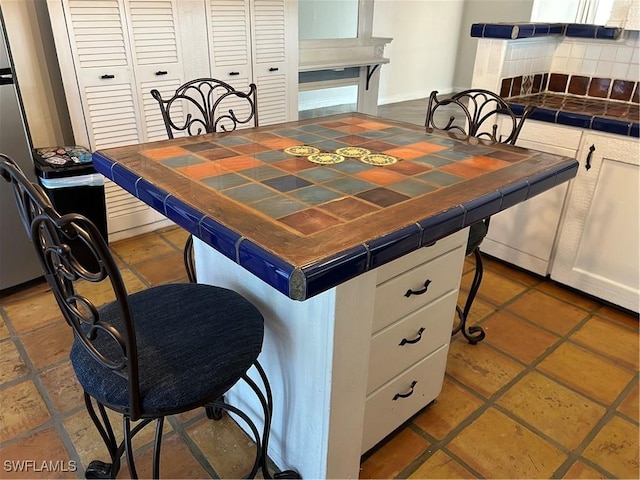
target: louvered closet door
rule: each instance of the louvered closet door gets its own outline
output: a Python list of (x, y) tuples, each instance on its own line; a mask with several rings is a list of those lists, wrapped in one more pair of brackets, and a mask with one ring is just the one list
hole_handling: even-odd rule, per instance
[[(209, 0), (207, 5), (211, 58), (211, 76), (228, 83), (237, 89), (248, 92), (248, 87), (252, 80), (251, 61), (251, 41), (250, 6), (248, 0)], [(234, 108), (239, 116), (246, 114), (248, 110), (245, 102), (232, 102), (229, 108)], [(258, 90), (258, 100), (261, 94)]]
[(258, 107), (260, 126), (288, 121), (286, 108), (289, 94), (287, 87), (286, 41), (285, 0), (254, 0), (252, 12), (253, 68), (253, 77), (258, 89)]
[(143, 138), (145, 142), (167, 139), (167, 134), (158, 104), (149, 92), (153, 89), (158, 89), (163, 97), (169, 98), (185, 80), (179, 37), (176, 0), (127, 0), (126, 4), (129, 33), (131, 40), (133, 61), (135, 70), (136, 86), (139, 102), (142, 106), (141, 115)]
[(133, 74), (122, 4), (119, 0), (69, 0), (65, 3), (72, 50), (75, 58), (81, 96), (93, 149), (105, 148), (136, 143), (141, 140), (138, 118), (138, 105), (133, 86)]
[[(141, 127), (139, 102), (134, 80), (133, 67), (123, 3), (119, 0), (67, 0), (64, 5), (71, 47), (75, 61), (80, 93), (92, 150), (128, 145), (142, 142), (144, 138)], [(105, 184), (108, 224), (109, 234), (158, 221), (158, 214), (108, 179)]]

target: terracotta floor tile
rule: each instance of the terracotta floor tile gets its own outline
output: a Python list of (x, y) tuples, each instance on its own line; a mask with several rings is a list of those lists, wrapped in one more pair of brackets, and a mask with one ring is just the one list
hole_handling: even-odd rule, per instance
[(175, 252), (170, 254), (160, 256), (137, 265), (136, 269), (145, 279), (151, 286), (155, 286), (173, 282), (186, 281), (186, 272), (182, 253)]
[(52, 325), (44, 327), (33, 332), (21, 336), (20, 340), (24, 347), (35, 368), (39, 370), (62, 360), (68, 357), (73, 341), (73, 334), (71, 329), (66, 322), (62, 321)]
[(639, 329), (639, 319), (637, 314), (633, 314), (629, 312), (623, 311), (606, 305), (601, 307), (597, 312), (599, 316), (605, 317), (623, 324), (632, 327), (637, 330)]
[(24, 360), (21, 356), (12, 340), (8, 340), (0, 342), (0, 384), (17, 379), (29, 373), (29, 370)]
[(40, 378), (57, 412), (64, 413), (84, 403), (83, 391), (76, 377), (70, 362), (68, 361), (40, 373)]
[(9, 337), (11, 334), (6, 324), (2, 318), (0, 318), (0, 340), (3, 340)]
[(512, 280), (515, 280), (529, 286), (537, 285), (543, 282), (544, 279), (536, 275), (496, 260), (487, 255), (483, 255), (483, 262), (485, 270), (489, 270), (496, 273), (506, 276)]
[(566, 455), (545, 441), (523, 426), (497, 411), (493, 409), (489, 409), (448, 444), (448, 448), (454, 453), (485, 477), (498, 478), (551, 478), (552, 473), (566, 460)]
[[(496, 312), (496, 307), (484, 301), (480, 297), (476, 296), (471, 307), (467, 321), (467, 325), (471, 325), (476, 324), (490, 315)], [(458, 305), (463, 309), (469, 292), (465, 290), (460, 290), (458, 297)], [(456, 325), (459, 319), (456, 315), (454, 319)]]
[(187, 433), (205, 456), (213, 468), (221, 478), (241, 478), (251, 470), (255, 456), (255, 444), (234, 422), (228, 415), (224, 415), (220, 421), (213, 421), (207, 418), (187, 428)]
[(570, 479), (602, 479), (607, 478), (597, 471), (580, 461), (576, 461), (568, 470), (563, 478)]
[[(160, 478), (175, 479), (186, 479), (209, 478), (209, 474), (204, 469), (198, 462), (183, 440), (177, 434), (163, 435), (161, 447), (160, 466)], [(139, 478), (152, 478), (153, 448), (148, 448), (140, 455), (136, 455), (135, 460), (135, 465)], [(117, 477), (122, 479), (129, 478), (129, 473), (126, 462), (122, 467)]]
[(532, 289), (506, 308), (511, 312), (521, 316), (534, 323), (559, 334), (564, 335), (587, 316), (588, 312), (580, 308), (564, 302), (553, 297)]
[(159, 230), (158, 233), (171, 243), (180, 251), (182, 251), (189, 234), (185, 229), (178, 227), (167, 227), (167, 228)]
[(477, 478), (461, 465), (446, 454), (442, 450), (438, 450), (413, 473), (408, 477), (411, 479), (469, 479)]
[(110, 245), (111, 249), (125, 262), (130, 265), (134, 265), (161, 255), (172, 252), (172, 249), (163, 238), (155, 233), (151, 233), (142, 235), (129, 239), (117, 241)]
[(434, 403), (425, 408), (420, 414), (413, 419), (413, 423), (429, 434), (437, 439), (442, 439), (480, 407), (483, 403), (480, 399), (458, 385), (449, 378), (445, 377), (442, 391)]
[(484, 321), (482, 325), (487, 335), (485, 340), (495, 346), (502, 351), (511, 355), (526, 363), (530, 364), (551, 347), (559, 341), (559, 337), (535, 326), (505, 311), (500, 311), (493, 314)]
[(524, 367), (483, 343), (472, 345), (461, 341), (451, 343), (448, 355), (447, 372), (451, 376), (486, 397), (490, 397), (522, 371)]
[(495, 305), (501, 305), (509, 301), (526, 290), (526, 286), (490, 271), (485, 270), (479, 290), (477, 295)]
[(570, 339), (575, 342), (594, 350), (618, 362), (622, 365), (635, 370), (639, 368), (639, 359), (640, 351), (637, 332), (619, 324), (620, 323), (610, 321), (598, 316), (595, 316), (590, 319), (577, 331), (571, 335)]
[(44, 280), (44, 276), (40, 278), (27, 283), (23, 287), (13, 290), (11, 289), (6, 292), (2, 292), (0, 295), (0, 302), (6, 304), (26, 298), (48, 291), (49, 291), (48, 283)]
[(0, 404), (2, 408), (0, 411), (0, 442), (6, 441), (18, 435), (43, 424), (49, 420), (51, 416), (33, 381), (29, 380), (8, 387), (0, 391)]
[[(109, 455), (101, 437), (100, 436), (87, 411), (84, 409), (69, 417), (64, 420), (64, 427), (68, 434), (76, 450), (84, 468), (93, 460), (101, 460), (106, 462), (110, 462)], [(155, 432), (155, 422), (152, 422), (143, 428), (133, 439), (134, 450), (139, 448), (153, 441)], [(111, 423), (117, 442), (122, 441), (122, 416), (114, 411), (107, 409), (107, 413)], [(168, 421), (164, 422), (163, 435), (172, 431), (172, 427)], [(126, 465), (123, 467), (126, 472)]]
[[(22, 439), (8, 446), (2, 448), (0, 455), (3, 464), (2, 479), (15, 478), (31, 478), (35, 479), (64, 478), (77, 479), (75, 471), (79, 466), (72, 462), (62, 441), (53, 427), (50, 427), (37, 433)], [(23, 464), (23, 468), (17, 467), (19, 461), (26, 461), (30, 464)], [(11, 468), (7, 468), (7, 462), (17, 462), (9, 464)]]
[(620, 367), (613, 362), (571, 343), (565, 343), (553, 352), (538, 365), (538, 369), (559, 380), (591, 398), (607, 403), (613, 402), (627, 385), (633, 376), (632, 372)]
[(532, 372), (522, 379), (496, 402), (518, 417), (560, 443), (570, 450), (575, 449), (591, 431), (606, 412), (605, 408), (538, 373)]
[(4, 309), (13, 329), (18, 333), (23, 333), (43, 326), (62, 319), (63, 318), (54, 297), (48, 290), (39, 294), (8, 303), (4, 305)]
[(570, 303), (586, 310), (591, 310), (598, 307), (601, 304), (596, 300), (590, 297), (585, 296), (551, 280), (546, 280), (536, 286), (537, 290), (555, 297), (563, 301)]
[[(97, 283), (82, 281), (77, 283), (76, 288), (78, 293), (88, 298), (97, 308), (109, 302), (113, 301), (115, 297), (110, 283), (105, 281)], [(127, 290), (129, 294), (144, 290), (148, 287), (142, 282), (138, 276), (129, 269), (125, 268), (120, 271)]]
[(424, 452), (425, 452), (430, 445), (428, 441), (409, 429), (403, 429), (396, 434), (388, 441), (369, 456), (362, 462), (360, 472), (359, 478), (364, 479), (387, 479), (396, 477), (400, 472), (406, 468)]
[(626, 415), (637, 422), (639, 422), (640, 400), (640, 395), (639, 386), (637, 382), (634, 387), (625, 398), (618, 407), (619, 412)]
[(639, 469), (640, 461), (639, 457), (638, 426), (624, 420), (619, 417), (615, 416), (603, 428), (586, 448), (583, 453), (584, 457), (596, 463), (619, 478), (635, 479), (640, 478), (640, 473)]

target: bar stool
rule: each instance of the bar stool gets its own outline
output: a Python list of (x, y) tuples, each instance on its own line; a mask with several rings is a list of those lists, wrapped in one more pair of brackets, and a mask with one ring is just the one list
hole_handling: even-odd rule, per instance
[[(438, 91), (431, 91), (426, 113), (425, 124), (426, 129), (448, 130), (483, 139), (489, 143), (500, 143), (514, 145), (521, 131), (524, 122), (535, 110), (535, 106), (527, 106), (520, 113), (516, 113), (499, 95), (485, 89), (469, 89), (441, 99), (437, 99)], [(466, 327), (470, 311), (483, 278), (483, 262), (479, 247), (488, 231), (490, 218), (486, 218), (470, 226), (466, 255), (475, 255), (475, 272), (464, 307), (456, 306), (459, 323), (452, 329), (452, 336), (461, 331), (467, 340), (474, 345), (486, 338), (484, 330), (478, 325)], [(498, 123), (502, 124), (498, 133)]]

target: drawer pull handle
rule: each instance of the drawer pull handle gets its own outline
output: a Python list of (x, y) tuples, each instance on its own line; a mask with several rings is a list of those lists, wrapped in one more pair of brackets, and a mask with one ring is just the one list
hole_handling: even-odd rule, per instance
[(161, 76), (166, 75), (169, 73), (166, 71), (158, 70), (160, 71), (156, 71), (155, 74), (157, 76)]
[(411, 384), (409, 393), (404, 394), (396, 393), (393, 398), (394, 401), (400, 398), (407, 398), (411, 396), (414, 392), (414, 388), (418, 381), (414, 380)]
[(418, 330), (418, 334), (417, 338), (410, 340), (405, 339), (407, 338), (403, 338), (402, 340), (399, 344), (399, 346), (402, 346), (406, 344), (413, 344), (417, 343), (421, 340), (422, 336), (422, 333), (426, 330), (424, 329), (426, 328), (422, 327)]
[(100, 77), (102, 79), (114, 79), (115, 77), (115, 75), (109, 74), (105, 74)]
[(409, 297), (412, 295), (421, 295), (427, 292), (429, 285), (433, 282), (429, 279), (427, 279), (424, 283), (424, 288), (420, 290), (416, 291), (409, 289), (404, 295), (405, 297)]
[(228, 75), (233, 76), (237, 76), (241, 73), (236, 71), (232, 71), (228, 73), (230, 74)]
[(278, 71), (280, 69), (276, 67), (272, 67), (270, 68), (269, 69), (270, 72)]
[(591, 160), (593, 153), (596, 150), (595, 145), (592, 144), (591, 148), (590, 146), (589, 148), (589, 152), (586, 158), (585, 167), (586, 170), (589, 170), (591, 167)]

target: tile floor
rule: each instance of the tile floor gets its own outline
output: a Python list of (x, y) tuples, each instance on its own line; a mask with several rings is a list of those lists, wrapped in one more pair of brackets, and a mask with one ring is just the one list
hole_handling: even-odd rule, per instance
[[(490, 258), (486, 261), (486, 274), (472, 312), (472, 322), (482, 325), (488, 337), (473, 347), (458, 335), (452, 342), (444, 387), (440, 397), (362, 458), (361, 478), (639, 478), (638, 437), (638, 362), (638, 318)], [(3, 467), (0, 478), (76, 478), (92, 458), (106, 459), (106, 452), (85, 411), (79, 389), (67, 358), (72, 338), (46, 286), (41, 282), (0, 297), (0, 457)], [(252, 444), (226, 416), (223, 422), (209, 421), (201, 410), (170, 418), (163, 446), (162, 476), (169, 478), (241, 477), (251, 463)], [(173, 281), (186, 281), (181, 254), (185, 232), (174, 227), (111, 244), (131, 291)], [(43, 461), (59, 461), (58, 470), (73, 462), (81, 468), (77, 472), (11, 471), (17, 460), (34, 460), (40, 468)], [(151, 430), (138, 443), (140, 476), (149, 476)], [(468, 288), (474, 270), (470, 259), (466, 262), (462, 290)], [(128, 476), (124, 468), (119, 477)]]
[[(639, 336), (638, 317), (492, 259), (487, 259), (484, 279), (472, 311), (471, 322), (483, 325), (488, 337), (473, 347), (459, 335), (452, 341), (443, 392), (437, 399), (362, 458), (360, 478), (639, 478)], [(106, 451), (89, 419), (67, 357), (72, 338), (45, 284), (39, 283), (0, 296), (0, 478), (83, 478), (83, 467), (94, 458), (107, 459)], [(227, 416), (220, 423), (207, 420), (202, 410), (170, 418), (165, 428), (161, 474), (164, 478), (241, 477), (249, 468), (253, 451), (251, 442)], [(131, 292), (167, 282), (186, 281), (181, 252), (186, 233), (173, 227), (111, 244)], [(420, 123), (426, 103), (420, 101), (381, 108), (381, 115), (398, 116)], [(137, 442), (138, 469), (141, 477), (149, 477), (152, 433), (150, 429)], [(466, 261), (461, 299), (473, 276), (473, 263)], [(20, 470), (18, 460), (31, 460), (29, 471)], [(124, 467), (118, 476), (125, 479), (129, 472)]]

